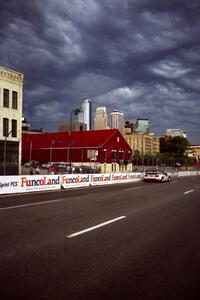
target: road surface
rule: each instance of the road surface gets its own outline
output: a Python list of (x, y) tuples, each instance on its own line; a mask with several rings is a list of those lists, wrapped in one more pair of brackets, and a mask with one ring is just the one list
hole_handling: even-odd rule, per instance
[(86, 300), (161, 299), (200, 299), (200, 176), (173, 180), (171, 183), (145, 183), (141, 182), (129, 184), (73, 190), (65, 190), (22, 195), (0, 196), (0, 300), (33, 300), (47, 299)]

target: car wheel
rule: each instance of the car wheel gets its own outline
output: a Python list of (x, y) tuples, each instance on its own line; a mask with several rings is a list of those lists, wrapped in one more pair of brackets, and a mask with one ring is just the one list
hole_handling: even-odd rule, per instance
[(164, 178), (162, 176), (161, 181), (162, 182), (164, 182)]

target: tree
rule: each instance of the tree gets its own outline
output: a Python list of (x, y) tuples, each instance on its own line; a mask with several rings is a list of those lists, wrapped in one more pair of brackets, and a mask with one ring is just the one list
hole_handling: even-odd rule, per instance
[(134, 153), (133, 158), (133, 162), (135, 165), (139, 165), (140, 163), (140, 157), (141, 159), (140, 155), (140, 151), (139, 150), (135, 150)]
[(167, 139), (164, 143), (163, 148), (164, 148), (163, 152), (165, 153), (169, 153), (172, 157), (173, 156), (183, 157), (186, 150), (189, 144), (188, 140), (186, 138), (177, 136), (175, 137), (171, 137)]

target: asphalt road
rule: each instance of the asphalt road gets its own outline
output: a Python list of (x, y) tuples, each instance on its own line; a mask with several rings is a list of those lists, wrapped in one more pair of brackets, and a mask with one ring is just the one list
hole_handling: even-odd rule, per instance
[(82, 189), (21, 195), (5, 196), (0, 197), (0, 300), (80, 299), (89, 300), (164, 299), (200, 299), (200, 177), (193, 177), (174, 180), (170, 183), (139, 183)]

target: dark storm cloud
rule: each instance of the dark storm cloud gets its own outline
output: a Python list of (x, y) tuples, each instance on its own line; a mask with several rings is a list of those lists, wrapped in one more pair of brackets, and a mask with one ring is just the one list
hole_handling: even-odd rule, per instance
[(87, 96), (91, 98), (94, 106), (105, 105), (108, 111), (115, 109), (122, 110), (128, 119), (141, 118), (150, 118), (151, 130), (157, 134), (164, 134), (166, 128), (180, 128), (185, 130), (193, 143), (200, 143), (200, 120), (199, 115), (200, 69), (200, 5), (199, 1), (185, 0), (164, 1), (144, 0), (114, 0), (110, 1), (102, 0), (62, 0), (58, 1), (50, 0), (37, 1), (15, 0), (7, 0), (0, 4), (0, 36), (1, 40), (0, 49), (1, 65), (16, 70), (25, 74), (24, 90), (24, 113), (29, 119), (33, 127), (42, 127), (48, 130), (56, 130), (59, 122), (68, 118), (72, 108), (79, 107), (81, 96)]

